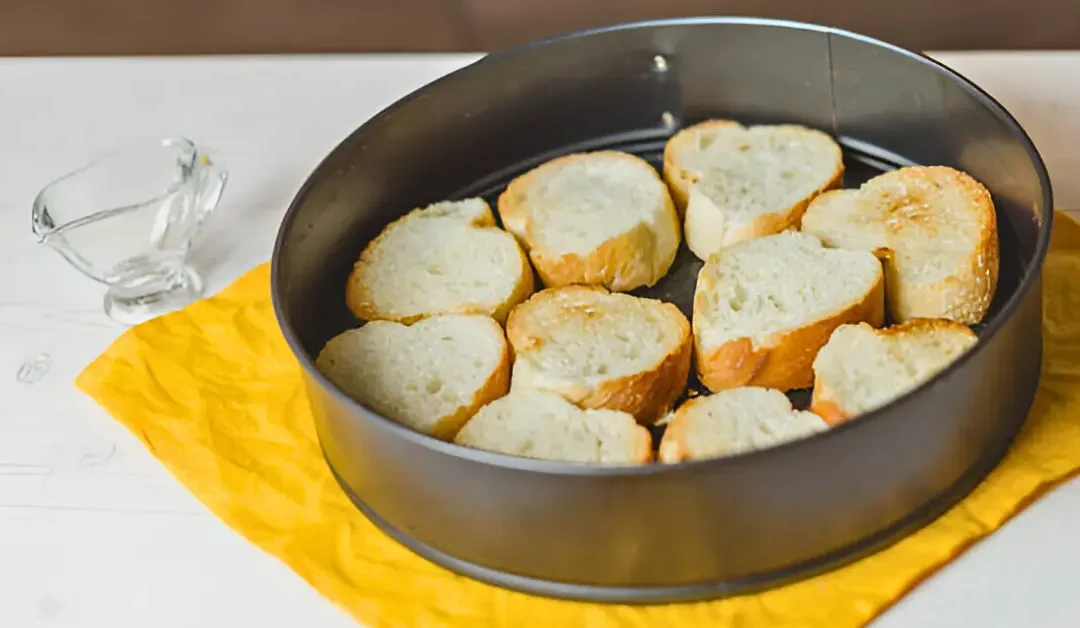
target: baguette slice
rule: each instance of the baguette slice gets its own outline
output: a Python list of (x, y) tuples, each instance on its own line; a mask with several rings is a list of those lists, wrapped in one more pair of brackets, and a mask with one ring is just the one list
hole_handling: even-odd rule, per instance
[(509, 310), (529, 296), (534, 290), (533, 274), (525, 255), (512, 235), (496, 227), (493, 213), (485, 200), (473, 198), (455, 202), (443, 202), (416, 209), (390, 224), (364, 249), (347, 282), (346, 303), (355, 316), (363, 321), (386, 320), (408, 323), (439, 314), (484, 314), (504, 323)]
[(734, 121), (712, 120), (683, 129), (668, 141), (664, 155), (664, 174), (679, 208), (685, 212), (685, 235), (688, 247), (699, 259), (706, 260), (714, 252), (742, 241), (777, 233), (799, 224), (800, 218), (810, 200), (822, 192), (840, 185), (844, 171), (841, 148), (828, 134), (798, 125), (766, 125), (745, 127)]
[(512, 311), (507, 324), (507, 334), (515, 355), (511, 389), (527, 388), (554, 392), (585, 409), (605, 408), (627, 412), (644, 424), (651, 424), (668, 412), (685, 387), (689, 373), (691, 352), (690, 326), (684, 315), (672, 304), (608, 291), (596, 286), (571, 286), (540, 291)]
[(810, 409), (834, 425), (884, 405), (910, 391), (930, 379), (976, 343), (978, 338), (968, 327), (945, 319), (913, 319), (907, 322), (882, 329), (874, 329), (864, 324), (842, 326), (837, 328), (814, 362), (816, 381)]
[(819, 349), (825, 344), (833, 330), (841, 324), (864, 321), (881, 327), (884, 317), (884, 280), (881, 262), (870, 252), (827, 249), (812, 235), (790, 231), (745, 242), (714, 254), (699, 272), (695, 294), (693, 322), (697, 373), (701, 382), (713, 392), (744, 386), (758, 386), (783, 390), (808, 387), (813, 383), (812, 363)]
[(667, 188), (653, 167), (639, 157), (616, 151), (598, 151), (571, 155), (552, 160), (514, 179), (498, 199), (498, 209), (504, 225), (523, 242), (538, 273), (547, 288), (575, 284), (601, 285), (613, 291), (628, 291), (641, 286), (652, 286), (667, 273), (675, 257), (680, 241), (679, 221)]
[(802, 219), (802, 230), (817, 235), (827, 246), (876, 251), (883, 257), (886, 271), (887, 305), (893, 320), (901, 322), (916, 318), (946, 318), (965, 324), (977, 324), (987, 313), (996, 290), (999, 260), (998, 235), (994, 205), (987, 189), (967, 174), (947, 167), (906, 167), (880, 175), (868, 181), (857, 190), (840, 190), (824, 194), (813, 201)]
[(476, 315), (447, 315), (426, 318), (410, 326), (388, 321), (374, 321), (359, 328), (346, 331), (330, 340), (317, 357), (317, 368), (348, 395), (383, 416), (440, 439), (449, 440), (480, 407), (505, 394), (509, 388), (511, 358), (502, 328), (492, 318)]
[(671, 463), (727, 456), (771, 447), (809, 436), (827, 429), (828, 425), (822, 418), (810, 412), (795, 410), (787, 397), (781, 391), (757, 387), (745, 387), (727, 390), (713, 395), (694, 398), (681, 405), (668, 425), (659, 449), (660, 462)]
[(648, 430), (637, 424), (633, 416), (624, 412), (603, 409), (583, 410), (554, 393), (522, 388), (485, 406), (456, 434), (455, 442), (465, 446), (516, 456), (556, 461), (602, 464), (642, 464), (652, 460), (652, 440)]

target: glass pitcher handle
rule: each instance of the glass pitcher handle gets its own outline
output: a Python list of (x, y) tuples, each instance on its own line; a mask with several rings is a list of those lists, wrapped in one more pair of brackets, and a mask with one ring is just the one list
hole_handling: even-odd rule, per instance
[(198, 214), (199, 223), (218, 206), (229, 177), (227, 169), (213, 160), (207, 153), (200, 151), (198, 156), (200, 172), (199, 172), (195, 206)]

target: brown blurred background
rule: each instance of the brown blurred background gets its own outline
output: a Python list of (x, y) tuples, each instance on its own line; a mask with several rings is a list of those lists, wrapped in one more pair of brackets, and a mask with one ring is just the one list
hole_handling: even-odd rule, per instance
[(850, 29), (917, 50), (1046, 49), (1080, 48), (1080, 2), (1067, 0), (817, 0), (0, 0), (0, 55), (277, 53), (311, 52), (489, 51), (578, 29), (634, 20), (693, 15), (753, 15), (810, 21)]

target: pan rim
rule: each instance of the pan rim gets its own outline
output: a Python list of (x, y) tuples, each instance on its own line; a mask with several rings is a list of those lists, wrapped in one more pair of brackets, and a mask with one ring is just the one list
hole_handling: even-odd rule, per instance
[[(984, 342), (992, 339), (1010, 319), (1041, 277), (1050, 242), (1054, 216), (1053, 194), (1045, 163), (1031, 138), (1011, 113), (991, 95), (961, 74), (933, 58), (875, 38), (842, 29), (800, 21), (768, 18), (716, 16), (637, 21), (577, 31), (524, 44), (487, 55), (410, 92), (379, 111), (335, 145), (311, 172), (292, 199), (281, 221), (274, 243), (271, 259), (271, 295), (275, 318), (288, 346), (308, 377), (312, 379), (339, 403), (351, 409), (356, 416), (368, 420), (395, 435), (431, 451), (473, 463), (515, 471), (560, 476), (609, 477), (630, 477), (688, 473), (708, 467), (715, 469), (763, 461), (802, 448), (811, 448), (884, 419), (888, 415), (903, 413), (903, 407), (962, 368), (982, 350)], [(372, 410), (346, 394), (319, 371), (283, 312), (281, 301), (281, 255), (285, 240), (309, 191), (327, 169), (327, 164), (345, 144), (364, 134), (376, 121), (403, 107), (432, 89), (465, 73), (478, 71), (485, 65), (529, 51), (565, 41), (618, 31), (696, 25), (734, 25), (763, 26), (818, 33), (870, 44), (916, 61), (947, 77), (967, 91), (1012, 131), (1012, 137), (1021, 143), (1038, 176), (1043, 200), (1040, 225), (1034, 253), (1022, 278), (999, 312), (985, 324), (978, 343), (933, 377), (905, 394), (882, 406), (823, 432), (768, 448), (723, 457), (671, 463), (654, 463), (638, 465), (595, 465), (517, 457), (458, 445), (415, 431)]]

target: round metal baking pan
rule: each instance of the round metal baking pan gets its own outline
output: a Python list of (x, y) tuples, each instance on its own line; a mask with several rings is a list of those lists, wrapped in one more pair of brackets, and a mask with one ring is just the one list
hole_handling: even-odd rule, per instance
[[(925, 524), (962, 498), (996, 465), (1025, 420), (1038, 382), (1041, 358), (1041, 269), (1049, 242), (1053, 204), (1046, 169), (1026, 133), (997, 102), (962, 77), (927, 58), (863, 36), (815, 25), (745, 18), (702, 18), (632, 24), (579, 33), (491, 55), (407, 96), (366, 122), (332, 151), (298, 192), (281, 225), (273, 256), (272, 289), (279, 325), (301, 364), (325, 456), (346, 492), (375, 525), (422, 556), (467, 576), (542, 595), (599, 601), (654, 602), (711, 598), (772, 586), (819, 573), (875, 551)], [(817, 436), (775, 448), (723, 459), (625, 468), (600, 468), (509, 457), (439, 442), (383, 418), (346, 396), (315, 369), (313, 358), (328, 338), (358, 324), (344, 305), (344, 281), (360, 250), (381, 228), (411, 208), (446, 198), (480, 195), (492, 199), (512, 177), (553, 156), (581, 150), (617, 147), (657, 163), (664, 140), (683, 125), (721, 116), (749, 123), (794, 122), (830, 131), (845, 147), (846, 186), (856, 185), (876, 173), (910, 163), (950, 165), (971, 173), (991, 190), (997, 207), (1001, 252), (999, 288), (976, 347), (934, 379), (883, 408)], [(641, 294), (668, 299), (687, 311), (698, 264), (685, 249), (664, 281)]]

